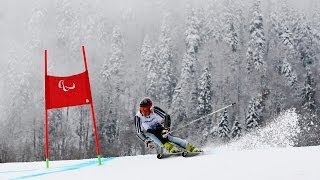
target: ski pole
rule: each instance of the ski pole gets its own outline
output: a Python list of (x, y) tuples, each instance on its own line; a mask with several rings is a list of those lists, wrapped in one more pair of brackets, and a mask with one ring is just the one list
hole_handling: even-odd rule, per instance
[(189, 125), (194, 123), (206, 117), (217, 113), (218, 112), (219, 112), (236, 104), (235, 102), (233, 103), (232, 103), (215, 111), (206, 115), (203, 116), (190, 122), (187, 124), (174, 130), (169, 132), (170, 133), (177, 131), (186, 127), (189, 126)]
[(138, 137), (143, 143), (144, 141), (140, 136), (136, 134), (137, 138)]

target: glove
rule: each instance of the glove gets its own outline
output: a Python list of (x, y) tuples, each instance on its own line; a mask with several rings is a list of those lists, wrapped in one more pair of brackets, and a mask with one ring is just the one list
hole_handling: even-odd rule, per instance
[(164, 128), (161, 133), (161, 134), (163, 138), (167, 138), (167, 137), (169, 134), (170, 128)]
[(151, 149), (155, 148), (155, 146), (153, 142), (154, 141), (149, 140), (151, 139), (146, 139), (144, 142), (146, 146), (147, 147)]

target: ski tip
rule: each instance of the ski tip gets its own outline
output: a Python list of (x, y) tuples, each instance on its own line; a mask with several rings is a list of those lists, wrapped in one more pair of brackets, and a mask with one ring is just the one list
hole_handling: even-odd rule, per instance
[(190, 157), (195, 156), (201, 154), (205, 153), (203, 152), (205, 151), (201, 151), (197, 152), (185, 152), (181, 155), (184, 157)]
[(162, 159), (163, 155), (164, 154), (157, 154), (157, 159)]
[(232, 106), (236, 104), (236, 102), (234, 102), (231, 104)]
[(173, 156), (178, 156), (182, 155), (183, 152), (177, 152), (175, 153), (163, 153), (157, 154), (157, 159), (162, 159)]
[(182, 156), (185, 157), (188, 155), (188, 152), (182, 152)]

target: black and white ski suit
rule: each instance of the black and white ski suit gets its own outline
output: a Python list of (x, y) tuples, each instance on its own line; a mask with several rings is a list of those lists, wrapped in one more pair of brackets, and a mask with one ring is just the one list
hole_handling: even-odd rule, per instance
[(135, 123), (136, 133), (144, 143), (147, 140), (151, 140), (161, 147), (162, 147), (164, 143), (169, 142), (167, 141), (172, 142), (183, 148), (187, 147), (187, 141), (177, 137), (175, 137), (170, 134), (165, 138), (162, 137), (162, 130), (164, 130), (164, 128), (170, 128), (171, 122), (170, 115), (169, 115), (164, 111), (160, 108), (156, 106), (154, 106), (149, 116), (144, 117), (140, 111), (139, 110), (136, 114), (134, 119)]

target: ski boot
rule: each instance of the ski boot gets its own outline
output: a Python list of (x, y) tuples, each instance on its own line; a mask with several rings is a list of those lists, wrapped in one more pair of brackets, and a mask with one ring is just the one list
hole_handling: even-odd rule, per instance
[(167, 142), (163, 144), (163, 146), (166, 150), (168, 153), (176, 153), (180, 152), (174, 145), (169, 142)]
[(202, 152), (202, 150), (188, 143), (185, 149), (186, 149), (187, 152)]

